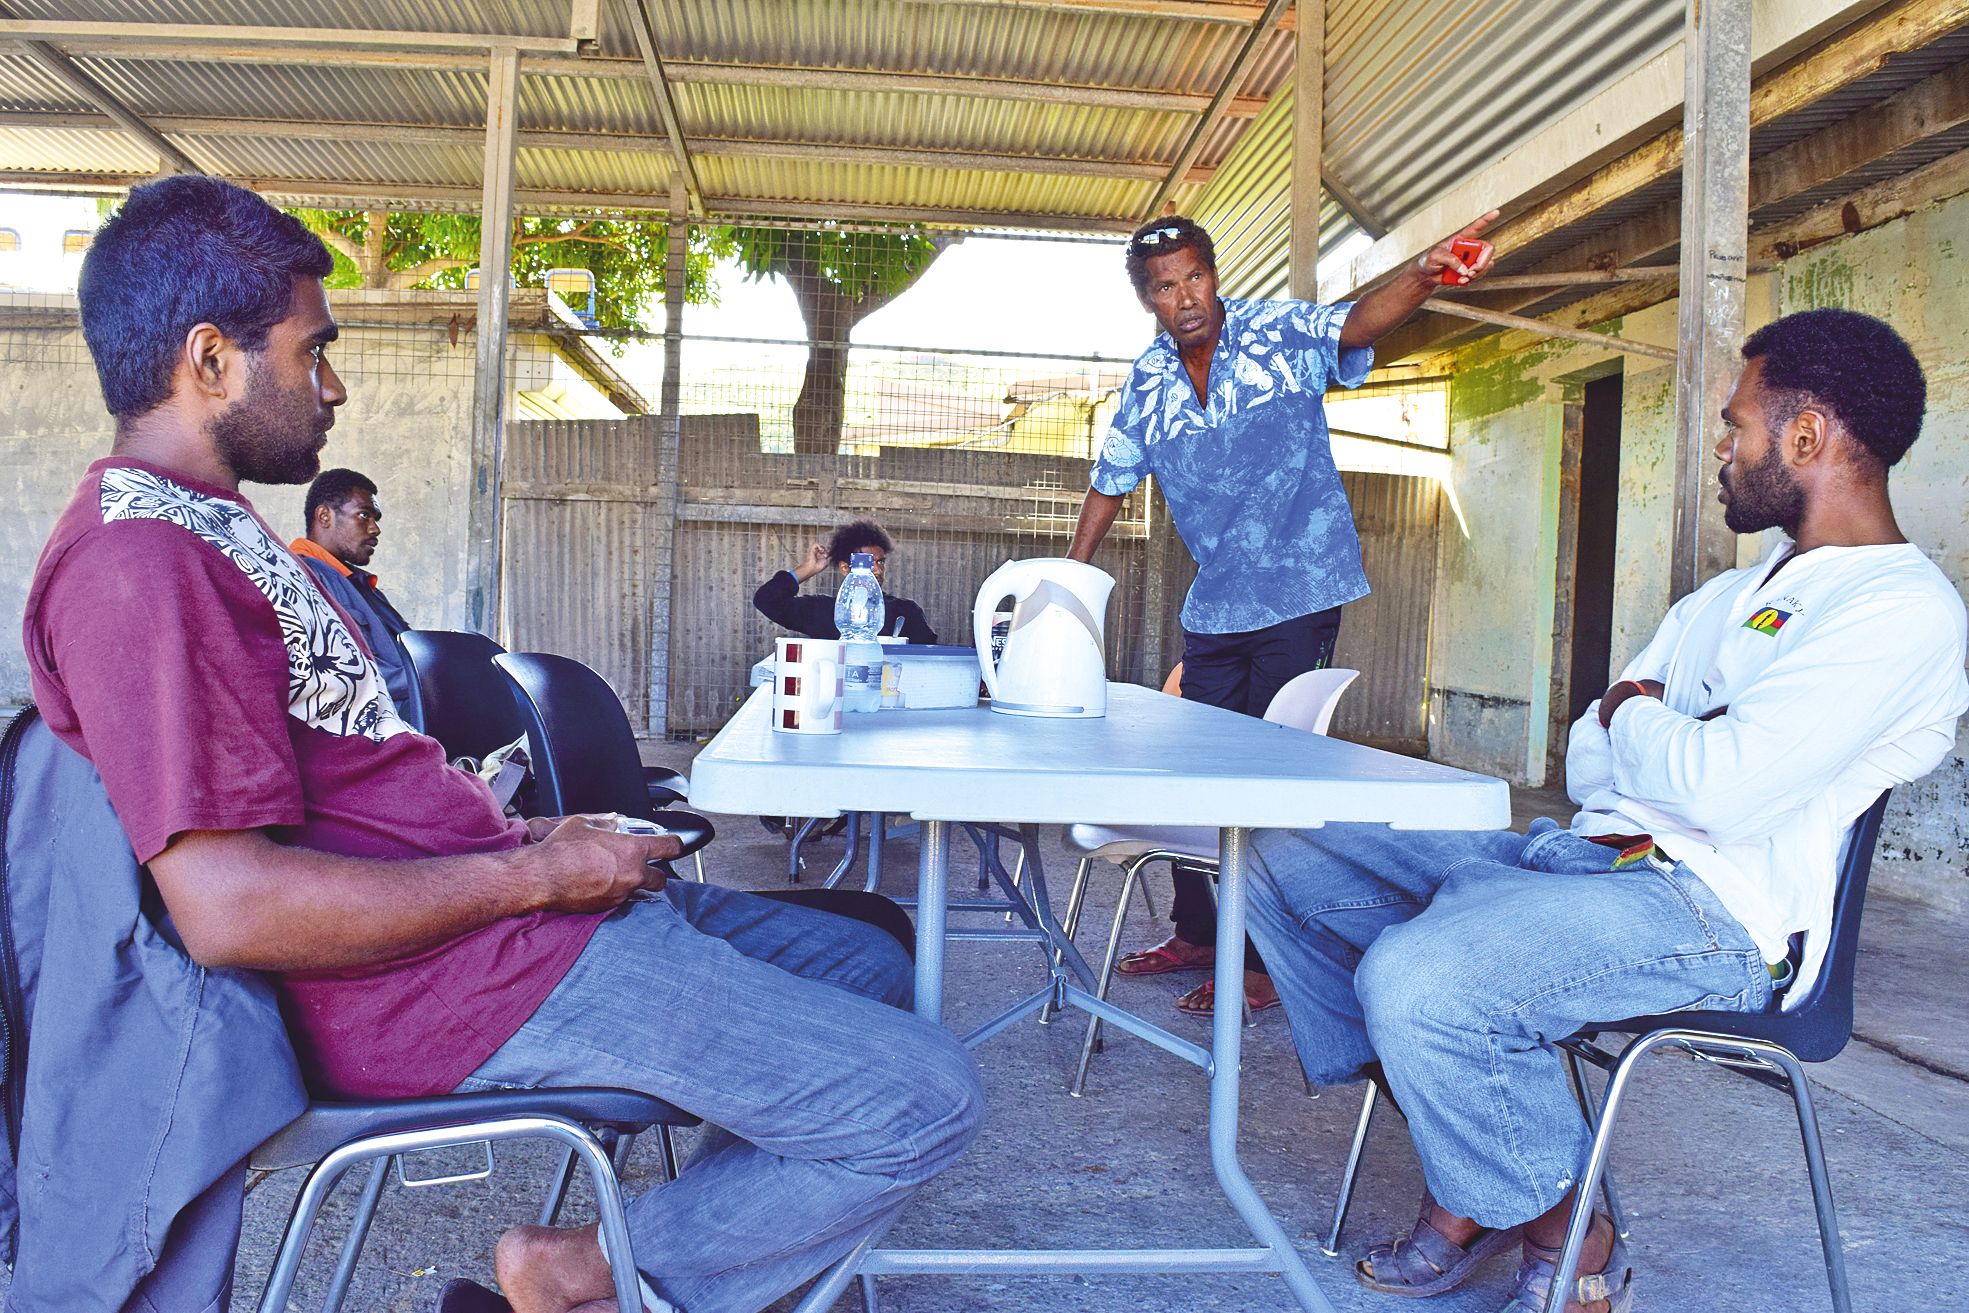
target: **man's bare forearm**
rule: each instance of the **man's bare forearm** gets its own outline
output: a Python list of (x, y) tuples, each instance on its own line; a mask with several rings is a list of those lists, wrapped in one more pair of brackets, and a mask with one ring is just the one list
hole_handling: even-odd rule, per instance
[(539, 843), (497, 853), (392, 861), (353, 858), (275, 843), (261, 831), (193, 832), (181, 835), (149, 865), (189, 954), (202, 965), (280, 971), (318, 970), (365, 966), (411, 955), (503, 919), (544, 910), (607, 911), (640, 887), (661, 887), (661, 876), (644, 861), (676, 854), (675, 839), (615, 834), (574, 821)]
[(1074, 535), (1067, 554), (1070, 559), (1089, 563), (1114, 522), (1124, 501), (1123, 497), (1109, 495), (1090, 488), (1086, 494), (1079, 514)]
[[(1354, 305), (1343, 324), (1339, 342), (1342, 349), (1370, 347), (1413, 315), (1441, 285), (1445, 275), (1460, 281), (1461, 286), (1480, 279), (1488, 270), (1495, 255), (1489, 243), (1482, 241), (1481, 235), (1499, 215), (1492, 210), (1466, 226), (1452, 237), (1436, 244), (1394, 277), (1362, 296)], [(1476, 256), (1468, 262), (1457, 253), (1455, 243), (1460, 239), (1476, 243)]]
[(1343, 324), (1340, 342), (1342, 349), (1369, 347), (1411, 317), (1441, 285), (1438, 278), (1424, 272), (1411, 262), (1400, 275), (1364, 294), (1354, 305)]

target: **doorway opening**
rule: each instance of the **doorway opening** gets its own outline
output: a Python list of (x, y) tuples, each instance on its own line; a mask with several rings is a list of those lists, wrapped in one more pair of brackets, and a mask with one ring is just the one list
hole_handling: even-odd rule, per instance
[(1615, 551), (1619, 497), (1619, 462), (1623, 375), (1616, 373), (1589, 382), (1584, 385), (1580, 427), (1579, 475), (1570, 624), (1569, 725), (1610, 685)]

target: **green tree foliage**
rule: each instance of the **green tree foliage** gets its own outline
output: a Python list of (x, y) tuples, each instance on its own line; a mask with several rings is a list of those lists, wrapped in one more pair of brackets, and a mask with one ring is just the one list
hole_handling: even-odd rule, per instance
[[(549, 268), (588, 268), (596, 279), (596, 318), (603, 328), (641, 329), (650, 327), (644, 318), (660, 300), (667, 248), (667, 226), (659, 222), (542, 217), (516, 219), (512, 275), (520, 286), (542, 286)], [(466, 271), (478, 263), (481, 223), (474, 215), (295, 209), (295, 213), (331, 247), (337, 262), (329, 287), (406, 288), (463, 288)], [(716, 301), (713, 265), (731, 249), (722, 229), (693, 226), (686, 261), (686, 301), (694, 304)]]
[[(846, 229), (827, 224), (811, 229), (728, 225), (692, 225), (686, 261), (686, 302), (716, 303), (714, 266), (720, 259), (734, 258), (751, 280), (784, 277), (796, 296), (807, 331), (810, 352), (793, 417), (796, 451), (835, 453), (841, 437), (850, 332), (856, 324), (906, 291), (961, 234), (928, 232), (920, 228)], [(663, 222), (538, 217), (516, 219), (512, 274), (520, 286), (543, 286), (547, 269), (585, 267), (596, 275), (596, 318), (603, 328), (642, 329), (661, 297), (668, 232)], [(328, 286), (378, 288), (463, 287), (466, 270), (478, 263), (480, 220), (470, 215), (302, 209), (294, 212), (331, 247), (337, 262)]]
[(809, 354), (801, 391), (792, 413), (796, 452), (828, 455), (839, 450), (845, 401), (849, 335), (856, 324), (910, 288), (946, 248), (962, 238), (960, 234), (927, 232), (917, 227), (852, 231), (826, 225), (810, 230), (763, 227), (723, 228), (725, 244), (752, 280), (783, 277), (795, 293), (807, 331)]

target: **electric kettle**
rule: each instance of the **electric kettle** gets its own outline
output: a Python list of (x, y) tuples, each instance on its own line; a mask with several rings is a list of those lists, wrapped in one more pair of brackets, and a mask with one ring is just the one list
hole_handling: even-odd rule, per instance
[[(1104, 623), (1107, 604), (1115, 579), (1097, 567), (1065, 558), (1042, 558), (1007, 562), (987, 578), (979, 590), (974, 609), (974, 634), (983, 678), (994, 712), (1038, 717), (1091, 718), (1105, 716), (1107, 692), (1104, 651)], [(1002, 654), (994, 664), (990, 635), (998, 601), (1009, 595), (1016, 601)]]

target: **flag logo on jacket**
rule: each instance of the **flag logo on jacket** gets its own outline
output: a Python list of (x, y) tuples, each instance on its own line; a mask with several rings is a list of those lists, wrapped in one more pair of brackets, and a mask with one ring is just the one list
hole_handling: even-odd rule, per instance
[(1745, 627), (1767, 635), (1775, 636), (1790, 618), (1792, 613), (1772, 607), (1765, 607), (1754, 613), (1746, 622)]

